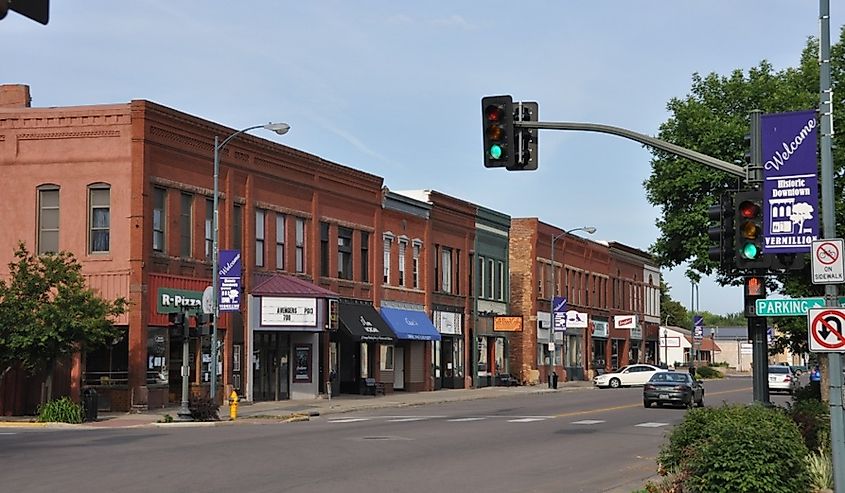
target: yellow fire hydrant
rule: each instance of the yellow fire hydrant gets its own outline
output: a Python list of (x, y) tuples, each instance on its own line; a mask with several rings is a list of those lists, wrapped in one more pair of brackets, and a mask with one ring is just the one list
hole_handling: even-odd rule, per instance
[(238, 411), (238, 405), (239, 397), (234, 389), (229, 396), (230, 418), (233, 421), (237, 419)]

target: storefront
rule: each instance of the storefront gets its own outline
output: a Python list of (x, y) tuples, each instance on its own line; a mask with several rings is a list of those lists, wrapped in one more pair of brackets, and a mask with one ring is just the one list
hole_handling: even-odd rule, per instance
[(609, 323), (606, 317), (592, 317), (591, 324), (592, 328), (591, 341), (591, 367), (598, 372), (602, 372), (608, 370), (607, 359), (607, 354), (608, 350), (607, 346), (609, 331)]
[(393, 390), (420, 391), (431, 390), (427, 377), (430, 373), (429, 365), (431, 360), (432, 342), (441, 341), (441, 336), (422, 308), (414, 310), (386, 307), (381, 307), (381, 315), (396, 335), (397, 342), (393, 350)]
[(508, 333), (522, 331), (522, 317), (516, 317), (485, 315), (481, 315), (477, 318), (475, 343), (476, 383), (477, 387), (495, 386), (499, 375), (505, 375), (510, 373), (508, 359), (509, 345)]
[(435, 310), (433, 314), (434, 324), (441, 336), (441, 340), (433, 342), (432, 361), (432, 371), (435, 389), (446, 388), (464, 388), (465, 366), (462, 317), (462, 313), (456, 312)]
[(579, 312), (575, 310), (570, 310), (566, 312), (566, 330), (564, 338), (564, 364), (567, 376), (567, 380), (586, 380), (584, 354), (586, 346), (585, 332), (589, 324), (589, 317), (587, 313)]
[[(547, 312), (537, 312), (537, 319), (538, 326), (537, 331), (537, 363), (541, 376), (541, 381), (547, 382), (550, 370), (552, 363), (555, 368), (563, 366), (563, 356), (564, 350), (565, 330), (551, 330), (551, 315)], [(560, 371), (557, 378), (561, 378)]]
[(371, 304), (349, 300), (341, 300), (339, 307), (340, 330), (331, 336), (330, 358), (337, 359), (332, 367), (337, 369), (334, 376), (338, 383), (340, 393), (362, 394), (368, 391), (368, 378), (383, 385), (386, 391), (392, 391), (394, 383), (394, 354), (396, 336), (387, 324)]
[(620, 347), (616, 349), (618, 353), (617, 363), (618, 365), (639, 363), (643, 354), (642, 342), (643, 338), (642, 328), (638, 321), (637, 315), (618, 315), (614, 317), (614, 326), (616, 329), (623, 330), (628, 332), (628, 346), (627, 359), (623, 358), (624, 344), (624, 340)]

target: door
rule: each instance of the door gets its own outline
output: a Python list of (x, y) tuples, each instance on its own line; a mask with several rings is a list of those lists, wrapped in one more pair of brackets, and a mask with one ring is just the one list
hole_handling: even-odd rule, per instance
[(405, 390), (404, 381), (405, 377), (404, 372), (404, 348), (398, 346), (394, 348), (394, 390)]

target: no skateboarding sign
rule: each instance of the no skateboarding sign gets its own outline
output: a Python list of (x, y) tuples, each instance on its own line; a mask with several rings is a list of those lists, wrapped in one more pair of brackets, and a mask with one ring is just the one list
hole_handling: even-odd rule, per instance
[(813, 352), (845, 352), (845, 310), (836, 308), (817, 308), (808, 310), (809, 335), (808, 333), (809, 349)]

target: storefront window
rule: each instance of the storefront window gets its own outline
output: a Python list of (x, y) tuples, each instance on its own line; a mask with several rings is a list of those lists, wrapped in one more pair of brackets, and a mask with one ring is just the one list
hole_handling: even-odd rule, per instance
[(594, 338), (592, 341), (592, 365), (594, 369), (604, 369), (606, 365), (605, 357), (606, 353), (606, 339)]
[(390, 345), (380, 345), (380, 352), (381, 350), (380, 359), (380, 366), (381, 370), (386, 371), (392, 371), (394, 368), (394, 346)]
[(505, 351), (505, 339), (500, 337), (495, 339), (495, 370), (497, 374), (509, 373), (509, 372), (506, 366)]
[(360, 378), (368, 378), (368, 343), (360, 343)]
[(489, 376), (488, 355), (488, 348), (487, 337), (478, 337), (476, 347), (477, 371), (479, 376)]
[(582, 367), (583, 363), (581, 337), (577, 335), (567, 335), (567, 366), (572, 367)]
[(128, 381), (128, 353), (129, 349), (128, 334), (124, 334), (111, 344), (86, 354), (86, 369), (84, 380), (84, 385), (125, 385)]
[(432, 373), (435, 378), (439, 379), (441, 375), (440, 361), (441, 361), (441, 341), (434, 341), (433, 344), (431, 365), (432, 369)]
[(147, 359), (147, 379), (148, 383), (163, 384), (168, 384), (169, 381), (167, 356), (168, 352), (168, 329), (163, 327), (149, 327), (148, 330)]
[(453, 353), (452, 357), (453, 365), (453, 376), (459, 378), (464, 376), (464, 359), (463, 340), (459, 339), (455, 339), (453, 343)]

